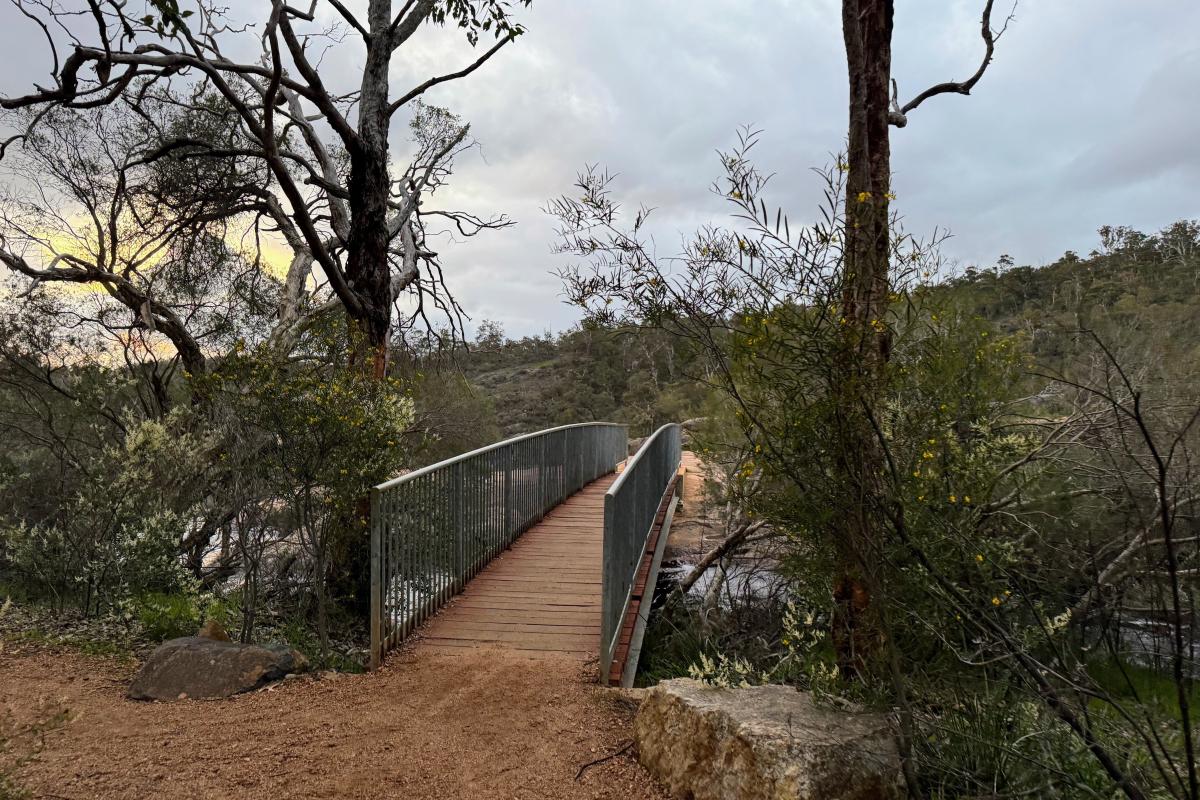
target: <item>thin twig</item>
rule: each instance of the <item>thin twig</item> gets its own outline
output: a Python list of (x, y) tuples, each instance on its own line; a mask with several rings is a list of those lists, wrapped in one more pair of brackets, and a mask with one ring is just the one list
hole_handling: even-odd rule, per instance
[(579, 781), (587, 769), (605, 762), (620, 756), (627, 752), (633, 746), (634, 742), (631, 738), (619, 749), (605, 756), (582, 765), (575, 776), (575, 780)]

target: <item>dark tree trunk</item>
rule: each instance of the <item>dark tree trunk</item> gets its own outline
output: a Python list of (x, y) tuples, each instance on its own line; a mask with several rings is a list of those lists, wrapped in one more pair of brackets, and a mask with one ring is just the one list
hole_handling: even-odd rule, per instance
[(882, 652), (882, 627), (872, 598), (877, 591), (877, 569), (883, 532), (878, 516), (883, 474), (883, 454), (870, 418), (876, 409), (891, 345), (885, 317), (890, 289), (889, 276), (890, 233), (889, 228), (890, 173), (889, 113), (893, 0), (843, 0), (843, 26), (849, 76), (849, 112), (845, 217), (845, 254), (841, 312), (847, 322), (837, 373), (840, 419), (840, 454), (845, 497), (840, 534), (842, 573), (834, 588), (835, 615), (834, 639), (842, 675), (853, 676), (871, 668)]
[(391, 316), (388, 215), (391, 184), (388, 163), (389, 100), (388, 93), (388, 74), (392, 51), (391, 28), (391, 1), (372, 0), (367, 14), (371, 33), (361, 85), (357, 144), (350, 151), (351, 163), (348, 185), (351, 222), (347, 248), (347, 281), (360, 300), (362, 314), (351, 322), (361, 342), (356, 343), (356, 359), (362, 368), (380, 379), (385, 375)]
[[(389, 103), (388, 74), (393, 49), (391, 0), (371, 0), (368, 10), (368, 27), (371, 32), (361, 85), (357, 147), (350, 149), (351, 167), (348, 185), (351, 221), (347, 247), (347, 282), (359, 299), (362, 312), (350, 318), (350, 361), (356, 368), (378, 380), (386, 378), (392, 305), (388, 222), (391, 187), (388, 160)], [(344, 520), (329, 544), (328, 567), (319, 574), (319, 626), (322, 630), (323, 648), (327, 645), (327, 598), (331, 596), (347, 613), (365, 620), (370, 610), (370, 567), (369, 536), (364, 535), (358, 519), (369, 516), (369, 504), (361, 504), (354, 518)]]
[(354, 361), (364, 370), (379, 378), (385, 374), (391, 314), (387, 221), (390, 179), (388, 174), (386, 134), (382, 134), (382, 141), (369, 146), (369, 151), (354, 154), (349, 182), (352, 223), (348, 245), (347, 280), (359, 297), (362, 308), (361, 316), (352, 319)]
[(887, 361), (891, 338), (871, 324), (874, 320), (883, 321), (890, 289), (889, 278), (890, 235), (889, 224), (890, 178), (889, 97), (893, 4), (890, 0), (844, 0), (844, 28), (850, 87), (846, 213), (846, 271), (843, 292), (843, 309), (856, 324), (855, 341), (862, 373), (870, 373)]

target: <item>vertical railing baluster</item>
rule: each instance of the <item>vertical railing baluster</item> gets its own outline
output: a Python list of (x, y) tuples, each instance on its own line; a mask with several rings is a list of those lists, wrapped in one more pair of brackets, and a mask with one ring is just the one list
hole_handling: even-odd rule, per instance
[(419, 533), (413, 539), (413, 620), (410, 630), (410, 634), (421, 624), (424, 599), (428, 594), (431, 584), (428, 574), (428, 549), (432, 534), (432, 521), (429, 516), (431, 512), (425, 500), (427, 482), (424, 478), (414, 482), (412, 489), (414, 500), (416, 519), (413, 520), (413, 529)]
[(379, 490), (372, 489), (370, 497), (370, 650), (370, 669), (376, 669), (381, 664), (383, 649), (383, 591), (382, 572), (384, 565), (382, 555), (382, 545), (383, 539), (380, 528), (382, 521), (379, 505)]
[(506, 545), (514, 527), (513, 516), (513, 488), (512, 483), (513, 479), (512, 456), (511, 451), (507, 451), (504, 459), (505, 465), (504, 494), (504, 525), (503, 532)]
[(404, 530), (411, 530), (412, 498), (410, 484), (404, 484), (397, 487), (391, 499), (392, 512), (395, 516), (391, 534), (395, 542), (399, 565), (400, 583), (396, 591), (402, 610), (400, 635), (401, 639), (407, 636), (409, 629), (409, 619), (411, 612), (411, 602), (407, 595), (408, 587), (412, 585), (409, 573), (411, 566), (411, 555), (409, 551), (412, 536), (405, 536), (400, 533)]
[(464, 525), (467, 524), (464, 505), (467, 501), (466, 494), (464, 490), (464, 474), (465, 466), (464, 462), (460, 462), (453, 467), (453, 481), (450, 497), (454, 512), (453, 523), (453, 544), (454, 552), (453, 571), (455, 584), (460, 584), (463, 579), (464, 562), (462, 556), (462, 551), (464, 543)]
[(391, 519), (389, 535), (393, 540), (397, 563), (398, 586), (393, 588), (393, 595), (400, 607), (397, 611), (397, 622), (401, 626), (398, 632), (400, 640), (407, 635), (408, 617), (411, 607), (404, 593), (410, 582), (407, 575), (409, 555), (405, 546), (408, 538), (400, 535), (411, 506), (406, 485), (402, 485), (390, 494), (389, 504)]
[[(439, 581), (439, 589), (437, 601), (435, 607), (443, 604), (447, 596), (447, 589), (453, 569), (452, 561), (454, 510), (459, 496), (454, 493), (453, 488), (454, 483), (453, 478), (454, 470), (442, 473), (442, 485), (439, 490), (439, 498), (444, 501), (442, 532), (439, 542), (438, 555), (439, 567), (438, 571)], [(429, 615), (432, 616), (432, 608)]]
[(536, 459), (538, 480), (536, 506), (536, 519), (540, 521), (544, 517), (547, 477), (547, 448), (548, 441), (547, 437), (538, 437), (538, 455)]
[(431, 534), (428, 538), (428, 547), (427, 570), (431, 583), (431, 601), (424, 604), (422, 616), (424, 621), (429, 615), (428, 608), (437, 604), (441, 594), (441, 572), (439, 565), (443, 543), (443, 532), (445, 525), (445, 510), (443, 506), (445, 499), (443, 488), (446, 472), (439, 472), (429, 476), (429, 480), (425, 481), (429, 508), (432, 514), (432, 525)]
[[(403, 636), (407, 637), (412, 631), (413, 598), (412, 593), (414, 587), (413, 560), (413, 540), (417, 537), (409, 536), (401, 536), (398, 531), (396, 535), (398, 547), (403, 564), (402, 571), (403, 615)], [(406, 484), (401, 487), (403, 491), (397, 493), (397, 499), (403, 510), (404, 520), (409, 525), (408, 530), (412, 530), (414, 526), (411, 521), (414, 503), (413, 484)]]
[(396, 518), (395, 499), (397, 492), (394, 488), (380, 492), (383, 517), (383, 526), (381, 533), (385, 538), (384, 550), (387, 554), (387, 566), (384, 572), (386, 582), (385, 587), (386, 618), (388, 626), (385, 632), (385, 638), (389, 643), (397, 632), (397, 578), (398, 564), (397, 541), (399, 537), (394, 534), (398, 527)]

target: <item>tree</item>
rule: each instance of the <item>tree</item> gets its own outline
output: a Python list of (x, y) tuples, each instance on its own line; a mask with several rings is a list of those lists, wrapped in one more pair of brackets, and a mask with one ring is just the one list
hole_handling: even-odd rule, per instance
[[(970, 301), (980, 281), (934, 286), (920, 276), (937, 271), (933, 251), (893, 235), (891, 289), (883, 323), (895, 333), (889, 358), (880, 368), (879, 404), (865, 413), (885, 469), (865, 500), (844, 475), (854, 440), (844, 434), (845, 317), (841, 317), (843, 170), (829, 169), (826, 202), (818, 222), (791, 230), (786, 216), (766, 209), (765, 179), (752, 169), (745, 144), (722, 158), (728, 174), (715, 188), (734, 207), (734, 227), (701, 230), (678, 259), (658, 260), (638, 229), (622, 230), (604, 176), (583, 175), (575, 192), (554, 202), (570, 252), (588, 257), (593, 268), (565, 272), (570, 297), (600, 316), (625, 315), (664, 326), (702, 350), (738, 438), (718, 446), (721, 456), (740, 455), (743, 464), (730, 476), (739, 503), (782, 537), (786, 550), (774, 569), (790, 578), (789, 595), (817, 628), (839, 636), (829, 585), (844, 576), (844, 514), (860, 501), (879, 534), (871, 577), (884, 589), (871, 597), (881, 626), (880, 656), (832, 687), (898, 709), (906, 773), (914, 796), (1093, 797), (1120, 791), (1129, 797), (1190, 796), (1196, 760), (1189, 729), (1194, 706), (1186, 586), (1197, 575), (1194, 448), (1199, 417), (1187, 366), (1134, 353), (1139, 373), (1160, 369), (1172, 376), (1146, 394), (1103, 343), (1094, 365), (1079, 352), (1071, 375), (1031, 374), (1021, 335), (1007, 336), (980, 319)], [(785, 625), (784, 656), (743, 671), (775, 677), (795, 663)], [(1139, 629), (1153, 615), (1154, 644), (1140, 648), (1121, 629), (1123, 615)], [(812, 676), (825, 674), (822, 647), (802, 653), (811, 673), (795, 680), (816, 690)], [(704, 561), (717, 561), (746, 541), (734, 531)], [(1142, 655), (1168, 665), (1168, 683), (1144, 672)], [(1089, 266), (1069, 265), (1069, 272), (1093, 273)]]
[[(431, 197), (448, 183), (457, 156), (473, 146), (469, 126), (449, 110), (424, 103), (426, 91), (472, 75), (522, 32), (508, 13), (529, 0), (370, 0), (361, 14), (338, 0), (315, 0), (298, 7), (274, 0), (249, 11), (200, 0), (150, 0), (147, 16), (136, 17), (121, 0), (97, 0), (69, 5), (15, 1), (13, 16), (43, 38), (53, 74), (25, 95), (0, 97), (0, 158), (14, 180), (0, 199), (0, 259), (11, 279), (0, 326), (38, 321), (36, 348), (0, 349), (21, 381), (14, 389), (46, 420), (43, 400), (67, 396), (86, 365), (107, 381), (124, 370), (130, 379), (119, 398), (91, 392), (93, 416), (113, 418), (105, 431), (119, 444), (126, 436), (124, 413), (134, 396), (150, 421), (165, 416), (181, 399), (199, 407), (191, 422), (227, 445), (239, 440), (229, 416), (230, 397), (257, 396), (259, 376), (249, 373), (240, 391), (218, 392), (210, 377), (246, 353), (287, 375), (341, 374), (347, 365), (398, 397), (403, 392), (385, 378), (389, 341), (444, 314), (453, 338), (462, 332), (462, 315), (430, 239), (447, 230), (466, 237), (511, 224), (504, 216), (485, 217), (436, 206)], [(203, 563), (215, 536), (276, 501), (242, 480), (230, 458), (205, 475), (204, 521), (178, 546), (194, 573), (221, 581), (237, 568), (237, 554), (227, 546), (215, 568)], [(305, 516), (301, 532), (311, 551), (312, 581), (322, 618), (326, 601), (356, 596), (357, 561), (366, 546), (351, 510)], [(473, 48), (489, 33), (496, 37), (467, 63), (452, 65), (397, 96), (389, 88), (391, 65), (437, 25), (461, 29)], [(24, 437), (73, 461), (71, 475), (86, 475), (87, 461), (70, 453), (82, 443), (34, 437), (64, 427), (57, 415)], [(362, 67), (350, 86), (338, 86), (320, 64), (332, 52)], [(255, 429), (235, 455), (254, 464), (271, 455), (272, 438)], [(409, 145), (403, 162), (391, 151), (406, 120)], [(357, 484), (357, 498), (368, 484), (361, 472), (342, 466)], [(373, 456), (362, 448), (346, 452), (366, 466)], [(336, 409), (324, 408), (322, 423), (337, 423)], [(246, 628), (255, 627), (251, 601)]]
[(851, 672), (863, 669), (865, 660), (877, 657), (880, 628), (870, 597), (880, 589), (872, 572), (879, 559), (882, 531), (877, 521), (885, 466), (871, 417), (878, 415), (883, 370), (890, 357), (894, 335), (886, 323), (892, 296), (892, 240), (890, 127), (906, 127), (909, 114), (929, 98), (945, 93), (969, 94), (992, 62), (995, 44), (1012, 20), (1012, 12), (999, 32), (992, 29), (993, 0), (986, 0), (980, 27), (985, 49), (979, 68), (966, 81), (940, 83), (920, 93), (901, 107), (892, 71), (893, 0), (843, 0), (843, 31), (849, 79), (849, 117), (845, 170), (843, 271), (840, 303), (842, 316), (847, 322), (840, 369), (840, 423), (835, 433), (844, 440), (842, 469), (851, 501), (844, 510), (844, 575), (834, 592), (841, 619), (836, 625), (843, 671)]
[[(272, 0), (260, 31), (208, 1), (153, 0), (154, 12), (138, 19), (118, 0), (96, 0), (79, 9), (15, 3), (43, 35), (54, 66), (53, 85), (21, 96), (0, 97), (0, 107), (14, 113), (15, 133), (0, 143), (0, 158), (17, 148), (35, 151), (58, 131), (59, 142), (41, 153), (69, 166), (66, 215), (83, 214), (87, 231), (73, 248), (7, 218), (0, 230), (0, 262), (36, 282), (69, 282), (97, 285), (170, 339), (192, 372), (204, 368), (204, 354), (180, 316), (145, 286), (154, 262), (203, 227), (225, 225), (250, 233), (257, 244), (263, 232), (280, 237), (289, 250), (272, 338), (285, 351), (314, 316), (341, 308), (357, 331), (359, 366), (379, 378), (385, 371), (395, 303), (406, 292), (412, 299), (414, 320), (439, 307), (458, 323), (458, 305), (445, 289), (437, 253), (426, 245), (430, 225), (449, 224), (465, 236), (508, 224), (507, 220), (426, 207), (427, 198), (448, 178), (454, 156), (470, 145), (469, 127), (446, 110), (421, 104), (428, 89), (472, 74), (523, 31), (510, 18), (510, 0), (409, 0), (396, 10), (390, 0), (371, 0), (362, 16), (338, 0), (313, 0), (306, 9)], [(497, 40), (471, 63), (427, 79), (395, 98), (389, 94), (389, 67), (426, 24), (460, 26), (473, 46), (489, 30)], [(360, 44), (363, 66), (359, 86), (343, 91), (326, 84), (318, 67), (326, 49)], [(410, 166), (394, 172), (388, 142), (395, 118), (412, 110), (415, 150)], [(71, 158), (81, 137), (63, 136), (88, 121), (116, 132), (125, 141), (96, 143), (103, 158)], [(165, 203), (170, 188), (205, 197), (206, 203), (190, 202), (163, 217), (144, 214), (146, 203)], [(189, 184), (178, 177), (216, 174), (219, 180)], [(320, 278), (315, 292), (306, 287), (315, 269)], [(129, 236), (141, 237), (140, 247), (128, 247)], [(88, 180), (95, 171), (108, 180)]]

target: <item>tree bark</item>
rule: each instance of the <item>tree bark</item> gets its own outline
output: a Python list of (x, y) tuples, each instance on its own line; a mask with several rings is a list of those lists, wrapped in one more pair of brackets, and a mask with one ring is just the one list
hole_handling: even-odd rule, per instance
[(389, 264), (390, 233), (388, 219), (391, 184), (388, 162), (389, 103), (388, 76), (392, 50), (392, 5), (390, 0), (371, 0), (368, 11), (369, 39), (360, 90), (358, 137), (350, 149), (349, 202), (351, 220), (347, 250), (347, 282), (359, 298), (362, 309), (356, 323), (365, 345), (360, 362), (362, 369), (381, 379), (386, 371), (388, 340), (391, 323), (391, 287)]
[(834, 639), (840, 671), (849, 678), (868, 671), (881, 654), (882, 631), (871, 593), (884, 532), (878, 515), (884, 460), (870, 417), (878, 401), (892, 342), (885, 318), (890, 291), (889, 268), (890, 242), (889, 215), (890, 187), (889, 97), (893, 19), (893, 0), (843, 0), (843, 28), (849, 77), (849, 111), (845, 213), (845, 245), (841, 299), (844, 334), (835, 375), (839, 416), (841, 475), (846, 492), (840, 532), (842, 572), (834, 587)]

